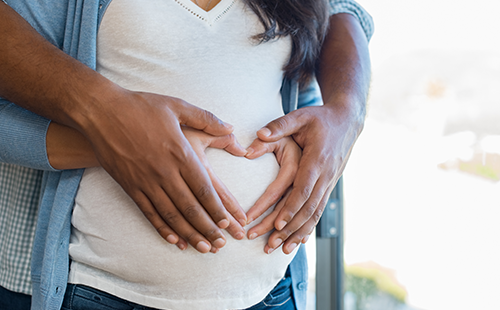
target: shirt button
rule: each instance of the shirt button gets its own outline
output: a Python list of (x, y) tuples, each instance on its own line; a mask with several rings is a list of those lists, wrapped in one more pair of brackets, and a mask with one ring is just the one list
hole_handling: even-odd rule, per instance
[(297, 288), (300, 290), (306, 290), (307, 288), (307, 282), (301, 282), (297, 284)]

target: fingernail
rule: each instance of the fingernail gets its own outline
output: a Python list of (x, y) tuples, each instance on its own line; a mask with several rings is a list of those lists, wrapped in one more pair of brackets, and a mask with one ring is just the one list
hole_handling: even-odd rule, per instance
[(211, 253), (215, 254), (219, 252), (219, 249), (215, 247), (212, 247), (210, 251)]
[(229, 225), (229, 221), (226, 219), (222, 219), (224, 220), (219, 221), (217, 224), (219, 228), (224, 229), (228, 227)]
[(269, 248), (267, 252), (267, 254), (271, 254), (275, 249), (273, 248)]
[(287, 222), (282, 220), (283, 221), (279, 221), (276, 228), (278, 229), (276, 230), (281, 230), (286, 226)]
[(258, 234), (257, 233), (253, 233), (251, 234), (250, 234), (248, 238), (251, 240), (255, 239), (256, 237), (257, 239)]
[(242, 232), (238, 232), (235, 237), (236, 237), (237, 240), (240, 240), (244, 238), (244, 233)]
[(211, 247), (209, 244), (203, 241), (201, 241), (197, 243), (196, 248), (199, 252), (204, 253), (206, 253), (210, 251)]
[(310, 236), (308, 235), (307, 235), (302, 239), (302, 243), (304, 243), (305, 244), (308, 240)]
[(247, 225), (247, 221), (243, 219), (240, 219), (239, 222), (242, 227), (243, 227)]
[(271, 131), (267, 128), (266, 127), (262, 128), (257, 132), (266, 137), (269, 137), (271, 135)]
[(166, 239), (168, 243), (169, 242), (170, 244), (174, 244), (178, 241), (177, 239), (174, 235), (170, 234), (171, 235), (168, 235)]
[(289, 253), (290, 253), (297, 247), (297, 243), (293, 243), (288, 246)]
[(228, 123), (224, 122), (222, 122), (223, 126), (229, 129), (233, 129), (234, 127), (234, 126)]
[(275, 239), (272, 243), (273, 243), (272, 246), (273, 248), (277, 248), (278, 247), (283, 243), (283, 240), (279, 238)]
[(250, 218), (247, 219), (246, 224), (247, 225), (254, 221), (254, 219), (250, 217)]
[(186, 246), (183, 244), (176, 244), (178, 248), (182, 251), (186, 249)]
[(213, 245), (218, 248), (222, 248), (225, 244), (226, 242), (223, 238), (219, 238), (217, 239), (213, 242)]
[(251, 147), (250, 147), (246, 149), (247, 152), (245, 156), (249, 156), (254, 153), (255, 150)]

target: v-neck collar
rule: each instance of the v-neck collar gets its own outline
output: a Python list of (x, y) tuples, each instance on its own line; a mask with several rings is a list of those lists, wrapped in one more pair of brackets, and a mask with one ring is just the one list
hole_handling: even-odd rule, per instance
[(196, 17), (206, 22), (211, 26), (225, 14), (230, 10), (236, 0), (222, 0), (214, 7), (210, 10), (206, 11), (191, 1), (189, 0), (173, 0)]

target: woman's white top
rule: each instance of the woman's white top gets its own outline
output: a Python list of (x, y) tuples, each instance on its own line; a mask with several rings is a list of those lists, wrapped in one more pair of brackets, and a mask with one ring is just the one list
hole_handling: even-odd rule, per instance
[[(157, 93), (177, 97), (211, 112), (235, 127), (234, 134), (245, 148), (256, 138), (256, 131), (271, 120), (283, 115), (280, 92), (283, 75), (283, 67), (289, 58), (291, 45), (289, 38), (258, 44), (250, 37), (264, 30), (255, 14), (239, 0), (222, 0), (212, 11), (206, 12), (188, 0), (114, 0), (105, 13), (98, 36), (97, 55), (97, 71), (126, 89)], [(117, 183), (101, 168), (86, 169), (77, 194), (72, 219), (73, 226), (69, 251), (72, 261), (69, 282), (87, 285), (137, 303), (156, 308), (189, 310), (242, 309), (260, 302), (281, 279), (294, 255), (284, 255), (280, 248), (269, 255), (263, 252), (269, 235), (253, 240), (234, 240), (226, 231), (227, 243), (217, 254), (201, 254), (192, 248), (182, 251), (163, 240)], [(279, 166), (273, 153), (254, 160), (233, 156), (222, 150), (208, 149), (206, 154), (214, 170), (247, 212), (278, 174)]]

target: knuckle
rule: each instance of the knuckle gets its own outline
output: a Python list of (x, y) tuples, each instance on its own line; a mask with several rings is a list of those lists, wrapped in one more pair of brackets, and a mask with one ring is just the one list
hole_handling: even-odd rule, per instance
[(285, 117), (280, 117), (282, 118), (279, 118), (270, 123), (269, 126), (274, 127), (279, 130), (282, 130), (286, 128), (288, 124), (288, 123)]
[(161, 235), (163, 234), (161, 233), (169, 233), (170, 231), (170, 229), (168, 225), (166, 224), (164, 224), (156, 228), (157, 232)]
[(206, 110), (202, 110), (202, 118), (209, 122), (217, 122), (219, 123), (220, 121), (214, 114)]
[(184, 210), (184, 214), (187, 220), (192, 220), (200, 216), (200, 211), (196, 205), (188, 205)]
[(303, 199), (306, 200), (310, 197), (311, 193), (312, 193), (313, 187), (309, 185), (306, 185), (302, 190), (301, 188), (300, 194)]
[(222, 203), (225, 205), (230, 204), (228, 203), (232, 200), (231, 199), (230, 195), (225, 192), (221, 192), (219, 193), (218, 194), (218, 195)]
[(293, 243), (294, 242), (300, 243), (303, 238), (308, 234), (304, 233), (306, 232), (300, 231), (298, 232), (296, 232), (291, 238)]
[(277, 194), (279, 193), (271, 193), (269, 198), (272, 203), (275, 204), (284, 196)]
[(317, 155), (319, 166), (323, 167), (324, 165), (327, 161), (329, 157), (328, 154), (324, 153), (325, 152), (321, 152)]
[(144, 215), (148, 220), (152, 220), (155, 216), (155, 213), (153, 212), (142, 210), (142, 211)]
[(198, 234), (196, 232), (193, 232), (189, 233), (184, 237), (187, 242), (193, 245), (194, 243), (195, 245), (198, 241)]
[(295, 215), (295, 213), (291, 211), (288, 211), (284, 212), (283, 220), (284, 219), (288, 224), (291, 220)]
[(316, 225), (319, 221), (321, 217), (322, 213), (323, 212), (315, 212), (312, 217), (313, 220)]
[(294, 233), (295, 232), (291, 229), (286, 227), (281, 231), (281, 236), (285, 237), (284, 238), (283, 240), (287, 239), (288, 237)]
[(212, 193), (211, 189), (208, 185), (204, 185), (197, 189), (196, 195), (198, 199), (203, 200), (207, 199), (211, 194)]
[(314, 202), (309, 205), (310, 206), (305, 207), (305, 214), (307, 218), (310, 218), (315, 212), (317, 208), (317, 204), (318, 203)]
[(336, 176), (335, 170), (331, 169), (328, 169), (326, 172), (326, 178), (329, 180), (333, 180)]
[(168, 149), (168, 153), (172, 156), (175, 161), (181, 164), (186, 165), (188, 161), (188, 158), (190, 158), (192, 154), (191, 150), (187, 145), (183, 145), (179, 143), (177, 143), (166, 146)]
[(203, 233), (204, 236), (210, 240), (215, 240), (220, 237), (219, 230), (215, 229), (209, 229)]
[(167, 224), (175, 224), (179, 218), (179, 215), (175, 212), (165, 212), (161, 214), (162, 218), (166, 221)]

